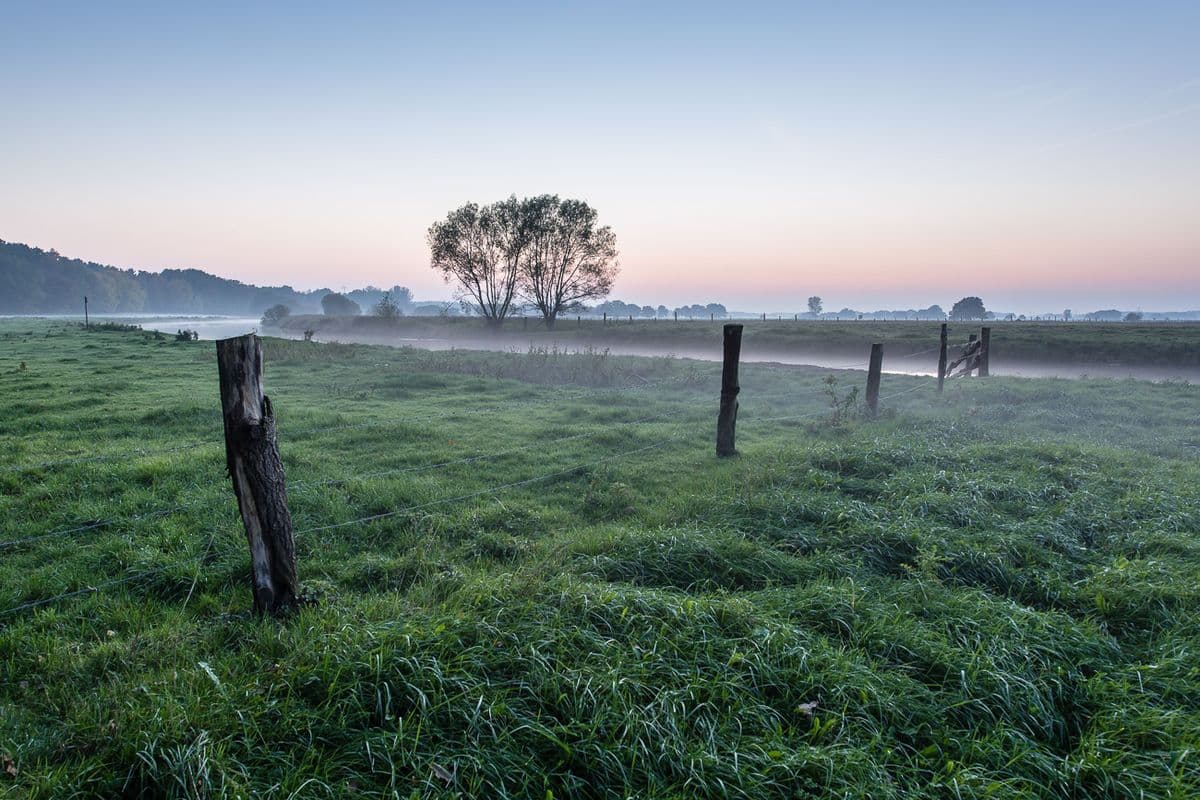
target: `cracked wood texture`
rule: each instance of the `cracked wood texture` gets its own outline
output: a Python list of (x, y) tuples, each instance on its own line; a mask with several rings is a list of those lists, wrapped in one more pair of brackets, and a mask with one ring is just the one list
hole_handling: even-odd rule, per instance
[(260, 339), (254, 334), (218, 341), (216, 345), (228, 469), (246, 533), (252, 559), (252, 587), (255, 609), (258, 613), (279, 614), (296, 605), (298, 594), (293, 526), (288, 508), (283, 466), (277, 448), (275, 422), (270, 401), (262, 392), (262, 348)]

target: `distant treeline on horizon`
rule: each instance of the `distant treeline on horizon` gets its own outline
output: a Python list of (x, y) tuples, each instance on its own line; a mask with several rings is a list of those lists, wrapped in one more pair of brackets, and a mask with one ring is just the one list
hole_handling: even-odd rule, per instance
[[(262, 287), (218, 277), (197, 269), (168, 269), (158, 272), (119, 268), (62, 256), (58, 252), (0, 240), (0, 314), (81, 314), (84, 295), (88, 297), (89, 309), (98, 314), (142, 313), (230, 315), (259, 317), (267, 308), (277, 304), (287, 305), (294, 313), (322, 313), (322, 299), (333, 291), (327, 288), (305, 291), (296, 290), (290, 286)], [(344, 294), (363, 308), (372, 308), (389, 290), (367, 287)], [(428, 306), (443, 307), (445, 303), (419, 303), (405, 311), (422, 311)]]
[[(302, 292), (290, 286), (262, 287), (216, 276), (197, 269), (166, 269), (159, 272), (119, 268), (62, 256), (58, 252), (0, 240), (0, 314), (81, 314), (83, 297), (88, 296), (90, 309), (97, 314), (145, 313), (259, 316), (274, 305), (285, 305), (292, 314), (323, 314), (322, 299), (334, 291), (326, 288)], [(731, 311), (722, 303), (695, 304), (676, 307), (641, 305), (613, 299), (573, 312), (591, 316), (650, 318), (757, 318), (761, 312)], [(401, 300), (401, 313), (419, 315), (464, 314), (458, 303), (443, 301), (412, 302), (406, 289), (397, 285), (388, 290), (370, 286), (341, 294), (368, 314), (387, 293)], [(929, 320), (946, 319), (946, 313), (939, 305), (921, 309), (863, 311), (847, 308), (835, 311), (766, 312), (767, 318)], [(1142, 312), (1143, 320), (1200, 320), (1200, 311), (1173, 312)], [(1075, 314), (1074, 319), (1120, 321), (1128, 312), (1109, 309)], [(988, 315), (996, 320), (1017, 319), (1018, 315), (998, 312)], [(1029, 319), (1061, 319), (1063, 314), (1047, 314)]]

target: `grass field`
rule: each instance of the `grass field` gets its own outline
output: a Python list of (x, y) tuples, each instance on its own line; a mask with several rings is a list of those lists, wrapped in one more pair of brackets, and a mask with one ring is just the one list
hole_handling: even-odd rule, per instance
[[(511, 341), (524, 349), (530, 344), (556, 342), (580, 346), (623, 348), (653, 348), (676, 353), (703, 353), (720, 358), (720, 329), (724, 321), (613, 320), (606, 324), (596, 320), (563, 319), (553, 331), (548, 331), (536, 320), (509, 320), (499, 334), (486, 329), (478, 319), (413, 317), (388, 320), (372, 317), (330, 317), (302, 315), (284, 320), (283, 329), (297, 336), (306, 329), (316, 330), (319, 339), (348, 341), (411, 337), (445, 338), (469, 342), (492, 340)], [(990, 322), (993, 329), (993, 359), (999, 363), (1071, 365), (1082, 368), (1107, 365), (1175, 367), (1193, 371), (1200, 366), (1200, 323), (1052, 323)], [(745, 353), (759, 358), (823, 353), (865, 359), (873, 341), (885, 344), (885, 361), (928, 351), (938, 345), (939, 322), (737, 320), (746, 326)], [(950, 322), (950, 342), (965, 341), (969, 333), (977, 333), (981, 322)]]
[(88, 331), (63, 323), (1, 320), (0, 345), (0, 795), (15, 797), (515, 797), (1189, 798), (1200, 794), (1200, 389), (1182, 382), (993, 379), (952, 381), (940, 397), (927, 379), (885, 376), (881, 418), (863, 419), (856, 403), (835, 423), (830, 395), (845, 401), (863, 373), (744, 365), (737, 459), (713, 457), (719, 364), (587, 354), (442, 352), (267, 340), (265, 385), (275, 404), (304, 585), (318, 601), (283, 622), (250, 616), (249, 556), (224, 467), (213, 345), (138, 332)]

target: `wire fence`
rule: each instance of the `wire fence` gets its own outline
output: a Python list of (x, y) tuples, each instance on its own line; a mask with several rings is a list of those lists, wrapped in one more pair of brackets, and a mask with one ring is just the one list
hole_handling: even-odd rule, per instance
[[(614, 427), (640, 425), (675, 420), (676, 424), (697, 421), (683, 417), (712, 408), (687, 403), (664, 412), (622, 422), (607, 424), (602, 429), (534, 441), (501, 450), (423, 464), (408, 465), (349, 476), (296, 482), (291, 489), (299, 496), (314, 488), (437, 470), (494, 459), (537, 448), (547, 449), (565, 443), (603, 435)], [(298, 536), (320, 533), (397, 517), (421, 510), (470, 500), (571, 475), (597, 465), (658, 451), (687, 436), (685, 431), (651, 443), (556, 469), (530, 477), (342, 521), (305, 527), (293, 532)], [(198, 564), (210, 556), (217, 534), (213, 531), (202, 553), (128, 575), (113, 578), (44, 598), (36, 598), (0, 610), (0, 616), (7, 616), (72, 598), (104, 591), (129, 584), (193, 562)], [(40, 534), (0, 541), (0, 550), (31, 544), (58, 537), (75, 535), (116, 525), (125, 525), (161, 518), (210, 504), (209, 497), (149, 511), (127, 517), (93, 521)], [(511, 410), (514, 406), (546, 403), (542, 400), (530, 400), (495, 407), (465, 410), (453, 409), (440, 413), (402, 419), (309, 428), (293, 432), (291, 436), (359, 428), (370, 425), (425, 421), (455, 416), (472, 416), (496, 410)], [(742, 422), (766, 423), (812, 419), (831, 413), (827, 408), (800, 413), (748, 418)], [(756, 396), (753, 400), (785, 399), (794, 402), (821, 399), (823, 395), (797, 396), (794, 392)], [(935, 384), (937, 380), (926, 380), (916, 385), (878, 397), (881, 401), (910, 394)], [(197, 445), (190, 444), (154, 451), (134, 451), (139, 454), (155, 454), (192, 449)], [(92, 457), (83, 460), (129, 458), (128, 452)], [(201, 577), (198, 568), (187, 595), (189, 601)]]
[[(289, 438), (295, 440), (309, 435), (357, 429), (398, 426), (457, 416), (504, 412), (525, 406), (554, 404), (567, 400), (589, 399), (585, 394), (564, 392), (560, 396), (542, 397), (471, 409), (452, 408), (434, 414), (369, 420), (361, 422), (314, 426), (287, 431)], [(0, 473), (26, 472), (85, 463), (139, 459), (193, 450), (200, 447), (224, 445), (222, 432), (218, 428), (207, 438), (161, 448), (137, 448), (125, 451), (48, 460), (40, 462), (0, 467)], [(674, 385), (686, 385), (695, 379), (685, 375), (646, 384), (623, 387), (609, 387), (592, 388), (592, 392), (639, 392)]]

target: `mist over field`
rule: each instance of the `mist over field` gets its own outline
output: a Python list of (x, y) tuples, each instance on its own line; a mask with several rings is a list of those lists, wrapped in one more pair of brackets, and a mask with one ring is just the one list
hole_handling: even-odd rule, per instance
[(605, 3), (96, 4), (7, 3), (0, 14), (0, 754), (0, 797), (24, 800), (481, 799), (1181, 800), (1200, 797), (1200, 98), (1200, 4), (1186, 2), (1007, 4)]

